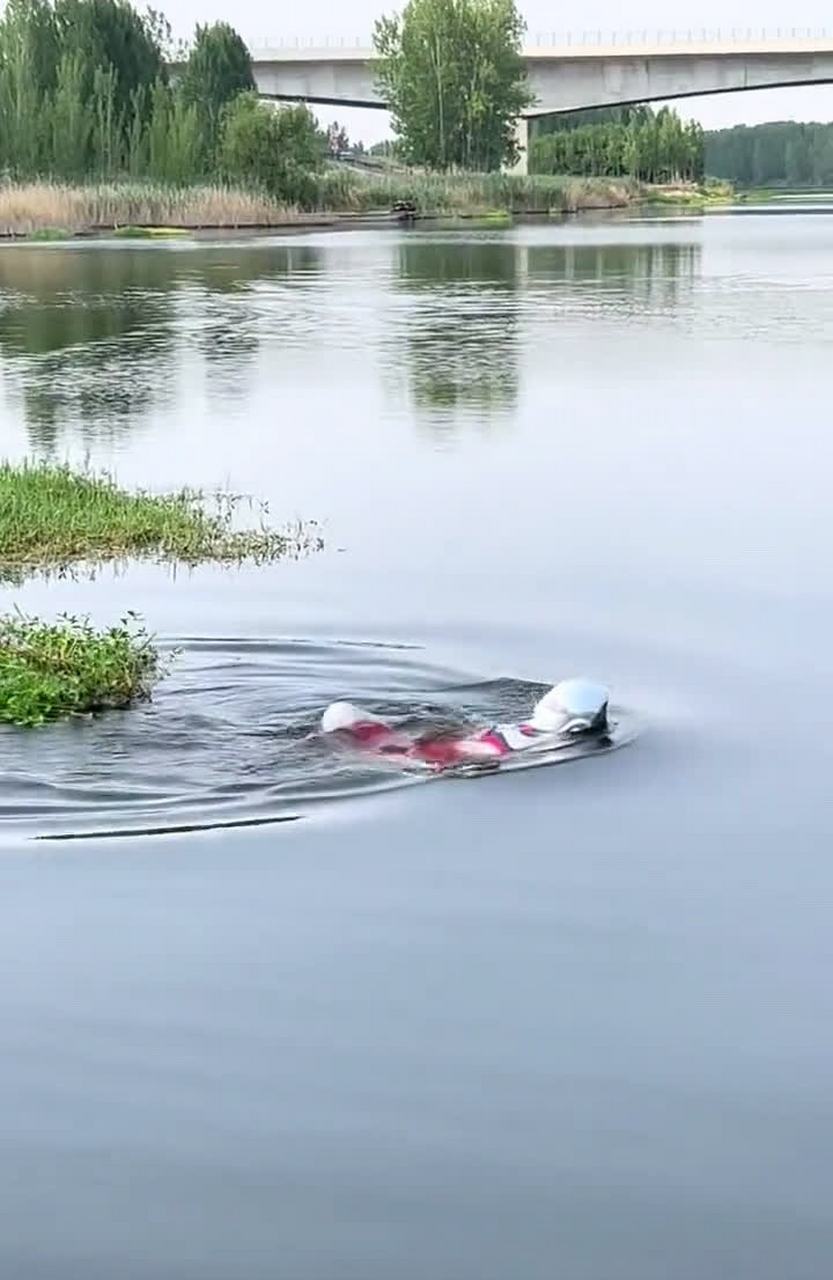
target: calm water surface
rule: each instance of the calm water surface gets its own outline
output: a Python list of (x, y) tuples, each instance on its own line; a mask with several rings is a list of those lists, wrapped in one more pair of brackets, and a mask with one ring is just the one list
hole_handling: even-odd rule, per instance
[[(18, 1280), (744, 1280), (827, 1280), (833, 1255), (829, 1205), (833, 1054), (831, 805), (833, 690), (829, 412), (833, 347), (833, 207), (826, 212), (582, 222), (499, 232), (360, 233), (199, 245), (12, 246), (0, 250), (0, 422), (6, 455), (85, 459), (139, 485), (227, 487), (268, 500), (274, 518), (316, 517), (328, 544), (319, 557), (262, 568), (170, 573), (151, 564), (1, 592), (4, 607), (89, 613), (105, 622), (134, 607), (181, 657), (152, 705), (130, 714), (0, 738), (0, 1003), (4, 1157), (0, 1170), (0, 1272)], [(324, 752), (310, 735), (321, 705), (343, 695), (401, 715), (484, 719), (522, 713), (542, 685), (578, 670), (610, 682), (629, 748), (551, 769), (412, 787)]]

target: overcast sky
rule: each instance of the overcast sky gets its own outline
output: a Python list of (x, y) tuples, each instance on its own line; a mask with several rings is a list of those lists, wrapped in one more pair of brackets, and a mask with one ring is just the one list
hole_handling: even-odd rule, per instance
[[(804, 0), (797, 8), (783, 0), (723, 0), (634, 0), (627, 10), (627, 22), (621, 18), (622, 6), (613, 0), (572, 0), (556, 5), (546, 0), (523, 0), (520, 7), (528, 23), (529, 39), (555, 31), (563, 32), (644, 30), (739, 29), (773, 30), (796, 26), (822, 31), (826, 26), (833, 37), (833, 12), (827, 0)], [(252, 46), (295, 39), (320, 41), (324, 38), (368, 39), (377, 13), (402, 8), (401, 3), (379, 0), (306, 0), (302, 3), (265, 3), (261, 0), (181, 0), (153, 0), (165, 12), (178, 34), (188, 34), (196, 21), (223, 19), (233, 23)], [(759, 91), (685, 100), (673, 104), (683, 113), (696, 117), (708, 128), (778, 119), (833, 120), (833, 85), (808, 88)], [(386, 134), (386, 117), (382, 112), (335, 112), (345, 120), (352, 136), (372, 143)], [(324, 121), (334, 118), (327, 108), (317, 109)]]

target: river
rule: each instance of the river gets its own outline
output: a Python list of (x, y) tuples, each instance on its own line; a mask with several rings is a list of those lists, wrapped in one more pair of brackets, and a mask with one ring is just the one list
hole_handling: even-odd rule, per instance
[[(830, 864), (833, 685), (829, 410), (833, 345), (833, 205), (825, 211), (599, 218), (500, 230), (423, 229), (200, 243), (11, 246), (0, 250), (0, 418), (4, 454), (88, 460), (133, 485), (229, 488), (269, 502), (272, 519), (318, 519), (325, 551), (263, 568), (170, 570), (147, 564), (1, 590), (3, 606), (113, 620), (133, 608), (179, 657), (151, 705), (96, 721), (2, 735), (0, 898), (3, 1154), (0, 1176), (0, 1271), (16, 1280), (310, 1280), (825, 1280), (830, 1272), (829, 1153), (833, 1137), (833, 869)], [(308, 736), (324, 703), (338, 696), (415, 714), (521, 715), (540, 687), (578, 671), (610, 683), (627, 747), (559, 767), (414, 786), (334, 757)]]

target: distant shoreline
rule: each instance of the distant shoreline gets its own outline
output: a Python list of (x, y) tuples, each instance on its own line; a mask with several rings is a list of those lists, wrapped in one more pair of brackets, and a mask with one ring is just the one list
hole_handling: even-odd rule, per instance
[(525, 176), (506, 174), (411, 174), (404, 172), (360, 189), (364, 207), (304, 211), (279, 203), (260, 193), (221, 187), (167, 187), (131, 182), (72, 186), (52, 183), (0, 184), (0, 243), (32, 243), (104, 238), (145, 240), (226, 235), (300, 234), (309, 231), (381, 228), (427, 222), (474, 221), (497, 227), (519, 219), (537, 220), (659, 204), (694, 210), (735, 204), (738, 198), (730, 184), (670, 184), (651, 186), (628, 179)]

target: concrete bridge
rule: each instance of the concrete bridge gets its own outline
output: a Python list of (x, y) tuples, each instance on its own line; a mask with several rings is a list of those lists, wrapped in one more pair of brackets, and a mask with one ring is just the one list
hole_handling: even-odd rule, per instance
[[(833, 33), (781, 30), (775, 33), (745, 31), (636, 34), (591, 38), (551, 37), (551, 42), (529, 45), (523, 55), (535, 102), (518, 126), (524, 164), (530, 117), (585, 109), (777, 87), (833, 83)], [(251, 47), (256, 82), (262, 97), (345, 107), (386, 108), (374, 84), (371, 47), (332, 42), (324, 45)]]

